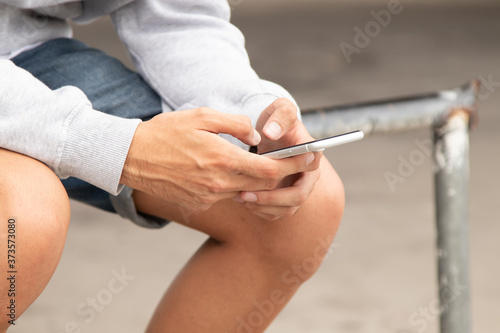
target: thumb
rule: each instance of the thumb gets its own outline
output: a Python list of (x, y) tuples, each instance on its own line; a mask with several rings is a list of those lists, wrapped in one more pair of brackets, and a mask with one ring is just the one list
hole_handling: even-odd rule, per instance
[(264, 112), (270, 115), (263, 128), (263, 132), (269, 139), (274, 140), (279, 140), (284, 134), (289, 132), (295, 125), (295, 124), (298, 119), (297, 114), (297, 107), (290, 101), (281, 97), (271, 104)]

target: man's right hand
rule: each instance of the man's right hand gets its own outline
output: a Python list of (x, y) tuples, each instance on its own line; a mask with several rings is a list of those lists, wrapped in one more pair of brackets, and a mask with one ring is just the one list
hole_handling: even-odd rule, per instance
[(250, 153), (232, 144), (218, 135), (220, 133), (230, 134), (248, 145), (257, 145), (262, 139), (252, 126), (249, 118), (245, 116), (228, 114), (205, 108), (191, 110), (163, 113), (139, 125), (134, 136), (124, 167), (120, 183), (149, 194), (159, 199), (178, 205), (195, 213), (206, 210), (219, 200), (237, 197), (241, 191), (258, 191), (274, 189), (282, 179), (289, 175), (313, 170), (318, 166), (314, 163), (307, 165), (307, 154), (281, 160), (274, 160)]

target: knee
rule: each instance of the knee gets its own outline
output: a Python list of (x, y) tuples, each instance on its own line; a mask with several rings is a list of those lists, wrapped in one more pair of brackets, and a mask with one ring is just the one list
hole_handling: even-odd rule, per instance
[(322, 167), (322, 175), (313, 192), (303, 207), (291, 218), (263, 224), (260, 233), (253, 238), (259, 240), (254, 243), (259, 249), (263, 259), (269, 262), (271, 266), (282, 270), (282, 279), (285, 280), (285, 274), (292, 280), (304, 282), (314, 274), (326, 257), (330, 255), (334, 250), (333, 242), (343, 214), (345, 200), (343, 184), (333, 168), (327, 164)]
[[(63, 250), (70, 217), (69, 199), (64, 188), (56, 175), (42, 163), (22, 155), (0, 149), (0, 210), (0, 220), (7, 221), (13, 221), (15, 247), (21, 250), (16, 255), (18, 269), (25, 272), (22, 276), (25, 293), (21, 293), (17, 300), (17, 317), (23, 313), (42, 291), (52, 275), (58, 263)], [(0, 230), (0, 236), (3, 240), (7, 239), (7, 229)], [(0, 324), (0, 333), (8, 327)], [(4, 288), (0, 288), (1, 292), (6, 295)], [(0, 298), (0, 304), (6, 299)], [(8, 236), (12, 235), (10, 230)]]
[(32, 239), (38, 247), (47, 244), (60, 245), (62, 238), (64, 241), (70, 218), (70, 210), (69, 199), (62, 184), (56, 175), (43, 163), (22, 155), (0, 149), (0, 158), (2, 162), (0, 169), (0, 212), (8, 218), (15, 217), (19, 226), (19, 232), (25, 234), (28, 239)]

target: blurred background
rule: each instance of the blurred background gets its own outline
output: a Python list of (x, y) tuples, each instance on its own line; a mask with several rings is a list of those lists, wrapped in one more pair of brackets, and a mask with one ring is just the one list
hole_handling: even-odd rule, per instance
[[(500, 325), (500, 248), (499, 179), (500, 73), (500, 4), (496, 1), (463, 0), (459, 1), (401, 0), (402, 11), (358, 54), (353, 54), (349, 63), (339, 47), (342, 42), (354, 45), (355, 27), (363, 27), (374, 19), (369, 12), (386, 9), (389, 2), (378, 0), (229, 0), (233, 10), (232, 22), (244, 32), (253, 67), (263, 78), (279, 83), (292, 93), (302, 108), (349, 103), (453, 88), (477, 76), (488, 83), (480, 107), (480, 124), (471, 134), (470, 234), (473, 322), (474, 332), (498, 332)], [(430, 138), (430, 129), (399, 134), (369, 137), (362, 141), (330, 150), (327, 155), (343, 179), (347, 197), (345, 216), (337, 237), (334, 250), (315, 277), (306, 284), (267, 332), (405, 333), (438, 332), (438, 315), (433, 309), (437, 288), (432, 161), (430, 157), (401, 183), (391, 189), (384, 176), (387, 171), (396, 173), (401, 157), (406, 158), (418, 148), (414, 141)], [(116, 216), (73, 202), (72, 222), (64, 254), (56, 274), (43, 294), (17, 323), (12, 332), (110, 332), (130, 333), (143, 331), (161, 295), (183, 265), (207, 237), (174, 223), (161, 230), (144, 230)], [(89, 25), (75, 27), (75, 37), (103, 50), (131, 65), (125, 49), (118, 39), (109, 20), (102, 18)], [(88, 300), (105, 294), (110, 280), (122, 270), (135, 278), (90, 316)], [(430, 313), (424, 321), (412, 322), (426, 309)]]

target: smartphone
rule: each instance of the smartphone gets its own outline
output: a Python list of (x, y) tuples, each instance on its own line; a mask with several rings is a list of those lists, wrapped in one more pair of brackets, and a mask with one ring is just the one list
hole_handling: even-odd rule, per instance
[(313, 141), (272, 151), (261, 154), (260, 155), (268, 157), (274, 159), (281, 159), (298, 155), (310, 152), (317, 152), (322, 151), (328, 148), (360, 140), (364, 137), (364, 133), (360, 130), (351, 132), (335, 136)]

